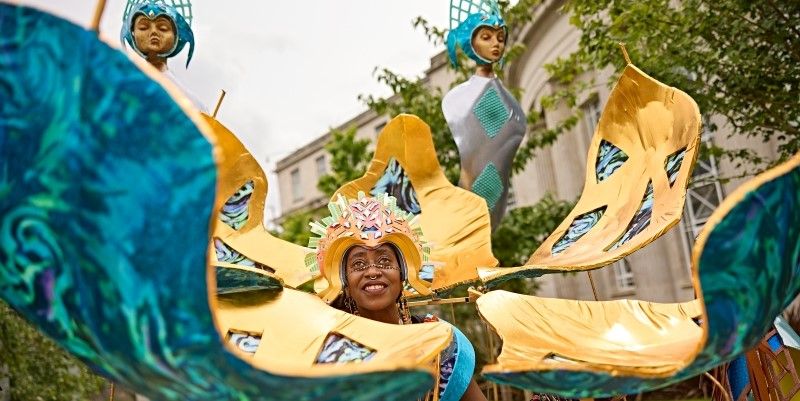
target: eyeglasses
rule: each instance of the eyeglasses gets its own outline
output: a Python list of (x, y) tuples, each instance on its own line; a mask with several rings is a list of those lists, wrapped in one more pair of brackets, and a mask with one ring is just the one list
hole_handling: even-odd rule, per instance
[(353, 265), (348, 266), (348, 274), (357, 273), (363, 273), (371, 267), (375, 267), (377, 269), (386, 271), (391, 270), (399, 270), (399, 266), (394, 265), (389, 261), (384, 261), (382, 260), (377, 263), (368, 264), (360, 261), (356, 261)]

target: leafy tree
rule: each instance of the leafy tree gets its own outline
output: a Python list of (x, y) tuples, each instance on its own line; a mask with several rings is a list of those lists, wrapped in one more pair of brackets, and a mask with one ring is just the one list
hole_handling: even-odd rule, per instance
[(0, 373), (5, 363), (10, 381), (10, 400), (15, 401), (41, 400), (58, 401), (88, 400), (100, 393), (105, 380), (92, 374), (86, 366), (60, 348), (51, 340), (32, 327), (4, 302), (0, 301)]
[(308, 246), (309, 239), (312, 234), (310, 230), (309, 223), (320, 218), (326, 208), (321, 208), (316, 210), (293, 213), (286, 218), (281, 225), (282, 231), (273, 234), (284, 240), (303, 246)]
[(573, 203), (557, 199), (548, 193), (539, 202), (532, 206), (516, 208), (511, 210), (504, 218), (492, 236), (493, 251), (502, 266), (519, 266), (527, 262), (528, 258), (561, 222), (573, 208)]
[(356, 138), (356, 127), (351, 127), (345, 130), (336, 130), (332, 132), (331, 141), (325, 145), (325, 148), (331, 156), (330, 162), (331, 170), (329, 173), (320, 177), (316, 187), (326, 195), (330, 197), (344, 184), (361, 177), (364, 173), (371, 159), (371, 152), (368, 152), (370, 141), (366, 139), (360, 139)]
[[(561, 103), (574, 108), (576, 99), (592, 90), (596, 82), (584, 80), (584, 73), (612, 67), (618, 72), (625, 66), (616, 43), (626, 42), (632, 61), (649, 74), (687, 92), (694, 98), (705, 115), (719, 115), (725, 117), (732, 127), (732, 134), (769, 141), (777, 138), (780, 158), (784, 159), (800, 151), (800, 65), (800, 2), (767, 0), (753, 2), (733, 0), (722, 1), (686, 0), (678, 2), (667, 0), (568, 0), (563, 10), (571, 14), (571, 23), (581, 30), (580, 45), (575, 52), (546, 66), (552, 77), (563, 89), (547, 99), (547, 108)], [(706, 150), (718, 157), (730, 159), (738, 168), (745, 165), (762, 167), (767, 162), (749, 149), (725, 149), (713, 146)], [(552, 143), (564, 129), (547, 131), (542, 129), (534, 134), (520, 153), (520, 163), (533, 149)], [(708, 129), (715, 131), (718, 127), (711, 125)], [(575, 119), (578, 111), (568, 118)]]

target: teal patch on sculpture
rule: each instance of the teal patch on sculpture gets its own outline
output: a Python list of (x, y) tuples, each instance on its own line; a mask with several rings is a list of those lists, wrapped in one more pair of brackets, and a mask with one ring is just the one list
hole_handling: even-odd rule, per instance
[(482, 126), (487, 136), (493, 138), (499, 133), (511, 115), (507, 107), (503, 102), (495, 88), (490, 85), (473, 108), (473, 113)]
[(628, 225), (624, 233), (608, 250), (614, 250), (623, 245), (638, 234), (645, 230), (650, 224), (652, 214), (652, 210), (654, 202), (654, 189), (653, 188), (652, 181), (647, 185), (645, 194), (639, 208)]
[(591, 230), (603, 216), (607, 208), (606, 205), (588, 212), (587, 212), (575, 217), (569, 227), (564, 234), (552, 247), (552, 254), (558, 254), (564, 251)]
[(800, 182), (800, 169), (797, 165), (799, 156), (794, 157), (795, 166), (787, 172), (752, 189), (711, 229), (701, 253), (698, 266), (703, 296), (708, 317), (708, 338), (701, 352), (690, 365), (673, 376), (659, 379), (645, 379), (627, 376), (612, 376), (608, 374), (566, 370), (484, 374), (490, 380), (542, 393), (556, 394), (572, 398), (609, 397), (620, 394), (636, 394), (664, 387), (698, 375), (731, 360), (759, 343), (764, 333), (772, 327), (774, 320), (800, 292)]
[[(281, 376), (257, 369), (226, 350), (212, 318), (206, 276), (210, 223), (218, 214), (214, 209), (217, 174), (212, 146), (165, 90), (142, 72), (124, 54), (100, 41), (96, 33), (32, 8), (0, 3), (0, 220), (0, 297), (58, 344), (111, 381), (154, 400), (216, 401), (221, 400), (415, 400), (434, 384), (429, 372), (409, 370), (314, 378)], [(302, 316), (278, 324), (307, 325)]]
[(620, 148), (609, 142), (604, 139), (602, 139), (598, 151), (596, 163), (596, 176), (598, 183), (608, 178), (628, 160), (628, 156)]
[(248, 181), (233, 195), (227, 200), (219, 214), (219, 219), (234, 230), (238, 230), (242, 227), (247, 224), (249, 217), (249, 209), (250, 203), (255, 187), (253, 181)]
[(677, 179), (678, 174), (684, 158), (686, 150), (686, 148), (682, 148), (682, 149), (668, 156), (665, 162), (665, 170), (667, 174), (670, 187), (672, 187)]
[(504, 187), (501, 178), (497, 169), (493, 163), (489, 163), (474, 182), (471, 191), (485, 199), (490, 210), (494, 208), (502, 195)]

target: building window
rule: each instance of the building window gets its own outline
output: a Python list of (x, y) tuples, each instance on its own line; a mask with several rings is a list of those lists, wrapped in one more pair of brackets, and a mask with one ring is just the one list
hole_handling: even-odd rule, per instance
[(633, 272), (629, 263), (626, 259), (621, 259), (612, 265), (616, 285), (616, 289), (620, 292), (625, 292), (635, 290), (635, 284)]
[(315, 160), (315, 164), (318, 178), (323, 176), (327, 174), (327, 166), (325, 154), (320, 156), (318, 156)]
[[(684, 256), (687, 269), (691, 268), (691, 253), (695, 240), (713, 212), (721, 203), (724, 198), (724, 194), (719, 179), (719, 174), (716, 159), (712, 156), (702, 159), (698, 159), (692, 174), (692, 179), (687, 191), (684, 217), (681, 222), (684, 233), (683, 242), (685, 247)], [(702, 138), (703, 143), (711, 143), (711, 135), (704, 131)]]
[(300, 172), (298, 168), (291, 171), (291, 177), (292, 189), (293, 201), (297, 201), (302, 200), (303, 196), (301, 185), (301, 181)]

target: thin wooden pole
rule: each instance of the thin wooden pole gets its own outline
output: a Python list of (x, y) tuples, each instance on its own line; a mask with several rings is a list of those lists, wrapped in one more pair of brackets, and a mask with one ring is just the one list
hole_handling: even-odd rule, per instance
[(221, 89), (221, 93), (216, 105), (216, 106), (212, 115), (213, 118), (216, 118), (219, 110), (224, 99), (226, 95), (226, 91)]
[(618, 44), (623, 54), (623, 56), (627, 64), (632, 64), (632, 62), (627, 51), (625, 43), (621, 42), (618, 43)]
[(703, 373), (707, 378), (711, 380), (714, 385), (721, 391), (727, 401), (731, 401), (731, 398), (727, 390), (714, 376), (707, 372)]
[(115, 399), (115, 383), (112, 382), (111, 385), (110, 390), (109, 401), (114, 401)]
[(91, 29), (99, 34), (99, 28), (101, 19), (105, 9), (106, 4), (106, 0), (98, 0), (95, 10), (94, 16), (91, 25)]
[(587, 271), (587, 273), (595, 301), (599, 301), (599, 297), (598, 297), (595, 283), (592, 276), (591, 271)]

